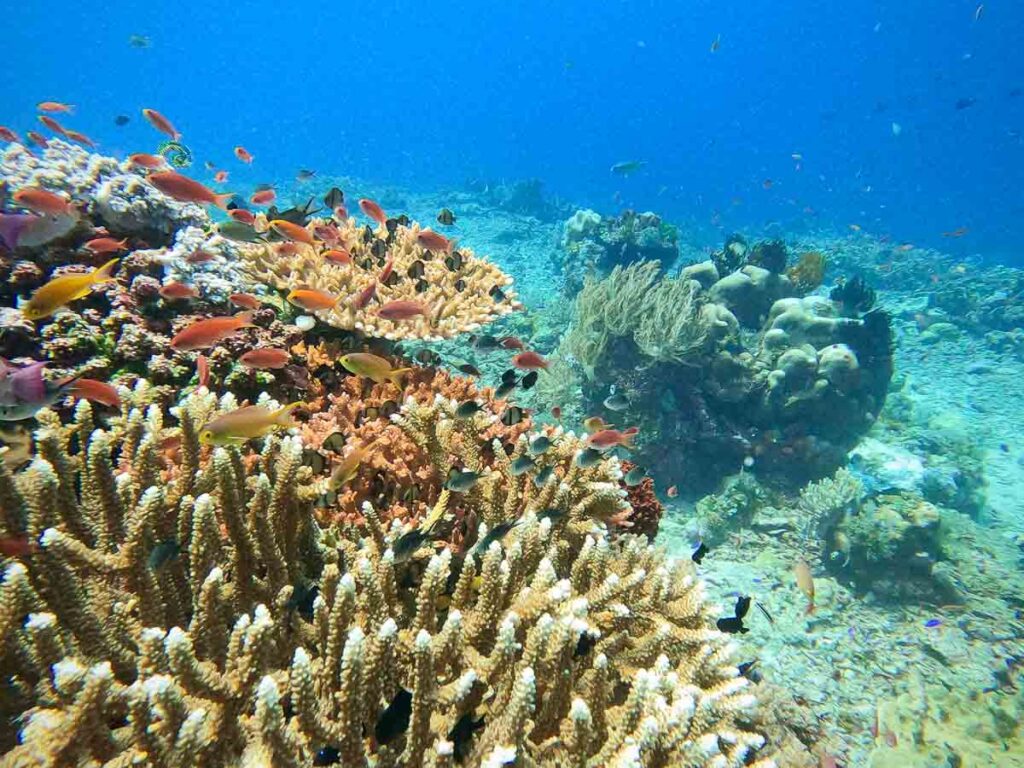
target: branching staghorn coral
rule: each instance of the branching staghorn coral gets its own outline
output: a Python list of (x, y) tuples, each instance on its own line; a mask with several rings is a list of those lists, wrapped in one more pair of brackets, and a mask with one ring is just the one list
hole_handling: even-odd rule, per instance
[[(14, 766), (308, 766), (328, 755), (344, 766), (522, 765), (773, 766), (772, 759), (753, 755), (765, 742), (750, 725), (754, 700), (730, 659), (731, 647), (709, 624), (691, 562), (671, 562), (639, 537), (610, 538), (600, 520), (623, 507), (613, 459), (584, 470), (573, 460), (583, 443), (564, 433), (542, 457), (556, 469), (545, 485), (511, 471), (511, 461), (526, 448), (525, 436), (509, 458), (502, 450), (467, 497), (479, 511), (481, 538), (504, 522), (515, 525), (473, 552), (408, 548), (409, 532), (396, 523), (385, 530), (373, 505), (365, 504), (366, 527), (319, 530), (313, 521), (296, 439), (269, 437), (260, 453), (216, 449), (210, 456), (200, 451), (195, 427), (214, 407), (211, 396), (199, 394), (180, 406), (180, 457), (168, 467), (156, 459), (165, 429), (160, 411), (126, 408), (122, 422), (98, 433), (87, 405), (67, 428), (45, 415), (40, 458), (18, 475), (0, 474), (6, 535), (27, 529), (41, 550), (7, 566), (0, 587), (0, 620), (7, 640), (2, 666), (31, 702), (22, 719), (21, 742), (5, 758)], [(405, 404), (393, 420), (442, 467), (455, 460), (468, 467), (481, 456), (484, 417), (456, 424), (450, 401)], [(176, 533), (181, 553), (152, 568), (148, 543)], [(310, 606), (305, 578), (319, 588)], [(405, 718), (394, 715), (405, 700)]]
[[(474, 330), (521, 307), (510, 289), (512, 279), (492, 263), (473, 254), (469, 248), (459, 248), (449, 253), (428, 251), (416, 240), (422, 231), (418, 224), (396, 226), (373, 233), (368, 227), (359, 227), (352, 218), (336, 225), (338, 244), (351, 255), (352, 263), (340, 264), (325, 259), (323, 253), (332, 248), (320, 242), (315, 246), (299, 244), (297, 254), (280, 255), (274, 245), (264, 244), (245, 245), (240, 248), (244, 265), (251, 278), (284, 291), (311, 287), (343, 298), (335, 308), (312, 313), (329, 325), (346, 330), (357, 330), (374, 338), (438, 340)], [(423, 304), (426, 314), (396, 321), (378, 316), (379, 305), (398, 300)], [(354, 300), (374, 283), (376, 300), (364, 308), (357, 307)], [(393, 264), (390, 279), (380, 279), (387, 263)], [(312, 232), (325, 223), (315, 218), (307, 227)]]

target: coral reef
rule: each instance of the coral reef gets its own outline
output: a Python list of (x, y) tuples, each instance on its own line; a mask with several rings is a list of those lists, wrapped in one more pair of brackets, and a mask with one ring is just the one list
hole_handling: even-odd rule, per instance
[[(762, 752), (747, 681), (728, 662), (730, 647), (708, 624), (690, 562), (671, 563), (639, 537), (609, 538), (600, 520), (623, 508), (614, 459), (584, 470), (573, 460), (582, 443), (570, 435), (558, 435), (544, 459), (556, 472), (541, 488), (510, 470), (526, 439), (510, 458), (498, 449), (489, 469), (480, 464), (483, 441), (474, 423), (456, 419), (451, 403), (405, 403), (393, 419), (432, 460), (439, 475), (454, 462), (481, 470), (481, 481), (467, 493), (479, 511), (480, 546), (461, 554), (447, 547), (434, 553), (425, 530), (382, 525), (374, 504), (364, 504), (366, 526), (320, 529), (310, 513), (310, 485), (296, 437), (269, 437), (260, 453), (232, 449), (199, 450), (198, 425), (217, 410), (212, 396), (200, 391), (173, 411), (181, 425), (171, 428), (142, 386), (126, 403), (120, 420), (99, 431), (89, 406), (80, 406), (74, 422), (64, 427), (52, 413), (41, 416), (40, 457), (14, 476), (0, 465), (4, 536), (27, 536), (39, 550), (7, 564), (0, 589), (5, 671), (25, 713), (9, 762), (59, 766), (105, 764), (298, 766), (328, 758), (348, 765), (448, 765), (463, 758), (471, 764), (775, 766)], [(449, 525), (444, 493), (434, 521)]]
[[(561, 339), (548, 376), (537, 388), (542, 401), (560, 406), (557, 397), (580, 391), (587, 414), (606, 414), (602, 404), (612, 386), (629, 401), (627, 411), (606, 416), (640, 427), (638, 461), (663, 479), (694, 495), (714, 489), (720, 480), (746, 463), (757, 474), (795, 486), (834, 471), (876, 418), (884, 402), (892, 369), (892, 338), (888, 315), (876, 309), (859, 318), (841, 317), (838, 304), (820, 296), (771, 298), (786, 290), (787, 278), (749, 265), (714, 282), (706, 289), (685, 270), (678, 278), (661, 277), (659, 264), (645, 262), (615, 269), (605, 280), (588, 280), (576, 300), (573, 323)], [(746, 320), (758, 319), (759, 332), (749, 334), (723, 300), (736, 295), (735, 304), (754, 309)], [(672, 452), (643, 449), (660, 443), (676, 446)]]
[(716, 545), (725, 539), (730, 530), (741, 530), (747, 528), (753, 520), (755, 515), (767, 502), (767, 494), (752, 474), (744, 472), (727, 479), (719, 492), (707, 495), (698, 500), (695, 506), (695, 518), (701, 540), (710, 545)]
[[(285, 291), (315, 289), (339, 298), (335, 307), (311, 311), (322, 321), (336, 328), (359, 331), (367, 336), (395, 340), (409, 339), (438, 340), (477, 330), (493, 320), (520, 308), (509, 288), (513, 280), (493, 264), (474, 255), (470, 249), (462, 248), (435, 252), (420, 242), (423, 229), (414, 223), (408, 226), (397, 222), (375, 234), (367, 227), (357, 226), (352, 218), (335, 225), (335, 244), (350, 255), (349, 263), (341, 264), (326, 261), (318, 246), (298, 245), (298, 253), (282, 255), (273, 244), (240, 245), (240, 255), (252, 279)], [(379, 315), (377, 305), (355, 300), (370, 289), (380, 305), (400, 301), (412, 302), (423, 310), (414, 316), (394, 319)], [(315, 219), (308, 226), (311, 231), (325, 222)]]

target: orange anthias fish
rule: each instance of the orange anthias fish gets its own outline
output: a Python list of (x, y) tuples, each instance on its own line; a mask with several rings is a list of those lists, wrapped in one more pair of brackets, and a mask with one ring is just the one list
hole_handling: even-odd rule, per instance
[(91, 148), (95, 148), (96, 144), (87, 136), (80, 132), (72, 130), (66, 130), (64, 135), (67, 139)]
[(190, 264), (200, 264), (207, 263), (215, 259), (215, 255), (201, 249), (193, 252), (186, 257), (185, 256), (185, 261)]
[(233, 316), (209, 318), (195, 321), (175, 335), (169, 345), (174, 349), (180, 351), (189, 351), (207, 348), (227, 338), (243, 328), (254, 327), (252, 321), (252, 313), (245, 312)]
[(165, 158), (159, 155), (155, 155), (143, 153), (137, 153), (129, 156), (128, 159), (131, 165), (150, 169), (155, 169), (163, 167), (166, 163)]
[(194, 298), (199, 295), (195, 288), (180, 282), (172, 282), (162, 286), (159, 290), (160, 296), (168, 300), (181, 300)]
[(26, 135), (30, 141), (31, 141), (40, 148), (45, 149), (49, 146), (47, 139), (40, 134), (34, 131), (27, 131)]
[(253, 157), (243, 146), (236, 146), (234, 149), (234, 153), (237, 158), (244, 163), (251, 164), (253, 161)]
[(371, 200), (363, 198), (358, 201), (359, 206), (363, 213), (377, 223), (382, 227), (386, 225), (387, 217), (384, 211), (378, 204)]
[(813, 614), (815, 611), (815, 605), (814, 601), (815, 593), (814, 583), (810, 568), (806, 561), (798, 560), (794, 568), (794, 572), (799, 589), (808, 597), (808, 605), (806, 609), (806, 614)]
[(71, 105), (53, 101), (45, 101), (37, 104), (37, 109), (41, 112), (72, 114), (74, 110), (74, 105)]
[(212, 204), (225, 210), (233, 195), (228, 193), (218, 195), (199, 182), (173, 171), (164, 171), (150, 174), (147, 178), (148, 182), (165, 194), (178, 201), (208, 204)]
[(276, 219), (269, 222), (269, 226), (280, 235), (294, 242), (302, 243), (311, 246), (315, 246), (315, 241), (312, 235), (306, 228), (288, 221), (279, 219)]
[(248, 351), (239, 358), (239, 362), (248, 367), (259, 369), (279, 369), (284, 367), (290, 361), (290, 353), (285, 350), (276, 348), (261, 348)]
[(146, 108), (141, 112), (154, 128), (170, 137), (172, 141), (178, 141), (181, 135), (174, 127), (167, 118), (155, 110)]
[(544, 357), (537, 353), (532, 351), (523, 351), (512, 358), (512, 364), (517, 368), (528, 370), (548, 369), (549, 363)]
[(384, 319), (393, 320), (402, 320), (409, 319), (416, 316), (426, 314), (426, 309), (422, 303), (405, 300), (397, 300), (386, 303), (379, 308), (377, 314)]
[(230, 302), (244, 309), (253, 310), (257, 310), (262, 306), (262, 302), (255, 296), (247, 293), (238, 293), (228, 296)]
[(353, 260), (350, 254), (347, 250), (338, 248), (326, 251), (322, 254), (324, 259), (334, 264), (342, 266), (352, 264)]
[(328, 310), (334, 308), (339, 302), (341, 297), (330, 294), (324, 291), (313, 289), (295, 289), (290, 292), (286, 298), (289, 302), (309, 311)]
[(959, 238), (964, 236), (969, 232), (969, 228), (965, 227), (961, 227), (947, 232), (943, 232), (942, 236), (946, 238)]
[(330, 225), (318, 225), (314, 227), (314, 233), (316, 237), (330, 245), (336, 246), (340, 244), (340, 231), (332, 224)]
[(668, 498), (676, 498), (678, 495), (678, 489), (676, 485), (672, 485), (667, 489), (666, 494)]
[(0, 126), (0, 140), (7, 142), (21, 142), (21, 140), (17, 133), (5, 126)]
[(374, 297), (376, 292), (376, 282), (374, 279), (367, 287), (360, 291), (353, 301), (354, 308), (359, 309), (365, 309)]
[(266, 206), (274, 202), (276, 198), (276, 192), (272, 189), (266, 189), (255, 192), (250, 198), (250, 203), (254, 205)]
[(275, 246), (276, 253), (280, 256), (292, 256), (297, 255), (300, 251), (299, 246), (293, 242), (283, 242), (285, 243), (280, 243)]
[(347, 208), (343, 205), (339, 205), (334, 208), (333, 212), (333, 216), (337, 222), (344, 222), (348, 217), (348, 213)]
[(505, 349), (514, 350), (525, 350), (525, 345), (521, 340), (512, 336), (504, 336), (499, 341), (500, 345)]
[(394, 264), (394, 258), (389, 258), (378, 278), (378, 281), (386, 284), (388, 280), (393, 272)]
[(25, 187), (14, 192), (12, 198), (15, 203), (36, 213), (47, 215), (67, 215), (76, 213), (69, 200), (62, 196), (37, 187)]
[(210, 372), (208, 359), (202, 354), (198, 354), (196, 362), (197, 384), (200, 387), (207, 387), (208, 385)]
[(70, 387), (70, 392), (73, 396), (112, 407), (121, 407), (121, 398), (116, 388), (108, 383), (86, 378), (80, 378), (73, 381)]
[(417, 238), (417, 243), (428, 250), (448, 252), (452, 247), (452, 241), (440, 234), (427, 229), (418, 233)]
[(85, 243), (83, 247), (91, 252), (98, 255), (118, 252), (127, 248), (127, 239), (123, 239), (119, 241), (109, 237), (95, 238)]
[(632, 448), (635, 435), (640, 431), (635, 427), (631, 427), (622, 431), (611, 429), (604, 429), (596, 432), (590, 435), (587, 440), (588, 446), (601, 451), (605, 451), (615, 447)]
[(68, 131), (53, 118), (46, 115), (41, 115), (37, 118), (42, 124), (55, 133), (62, 136), (67, 136)]
[(82, 274), (69, 274), (54, 278), (37, 290), (26, 305), (22, 306), (22, 312), (26, 318), (33, 321), (48, 317), (62, 307), (89, 294), (97, 285), (114, 280), (112, 273), (119, 259), (112, 259), (98, 269)]
[(229, 172), (225, 170), (221, 170), (215, 174), (214, 179), (216, 183), (223, 183), (228, 182)]
[(227, 211), (229, 217), (238, 222), (249, 226), (253, 226), (255, 222), (255, 216), (251, 211), (235, 208)]

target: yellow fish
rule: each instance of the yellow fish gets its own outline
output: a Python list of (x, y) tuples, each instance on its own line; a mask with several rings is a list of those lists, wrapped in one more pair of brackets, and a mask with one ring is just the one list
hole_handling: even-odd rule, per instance
[(34, 321), (48, 317), (65, 305), (89, 294), (96, 285), (113, 280), (112, 272), (119, 259), (115, 258), (90, 273), (65, 275), (53, 279), (38, 289), (22, 308), (22, 313), (28, 319)]
[(207, 445), (239, 445), (251, 439), (261, 437), (278, 428), (288, 428), (296, 425), (291, 416), (291, 411), (304, 403), (296, 402), (274, 411), (261, 406), (246, 406), (216, 417), (205, 425), (200, 433), (200, 442)]
[(397, 386), (401, 387), (401, 376), (413, 369), (409, 368), (394, 369), (386, 359), (370, 353), (351, 353), (340, 358), (340, 362), (351, 373), (369, 378), (376, 383), (392, 382)]
[(436, 504), (430, 513), (422, 521), (418, 529), (425, 533), (429, 533), (436, 523), (442, 519), (446, 512), (450, 494), (449, 489), (443, 489)]
[(356, 476), (359, 466), (369, 452), (370, 446), (362, 446), (352, 450), (344, 460), (333, 469), (330, 477), (329, 486), (332, 491), (336, 491), (349, 482)]

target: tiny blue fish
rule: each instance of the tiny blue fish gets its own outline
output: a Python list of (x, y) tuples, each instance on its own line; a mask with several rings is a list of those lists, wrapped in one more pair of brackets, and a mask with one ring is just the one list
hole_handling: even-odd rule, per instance
[(926, 621), (923, 625), (927, 628), (932, 628), (940, 626), (942, 623), (941, 619), (934, 618)]

